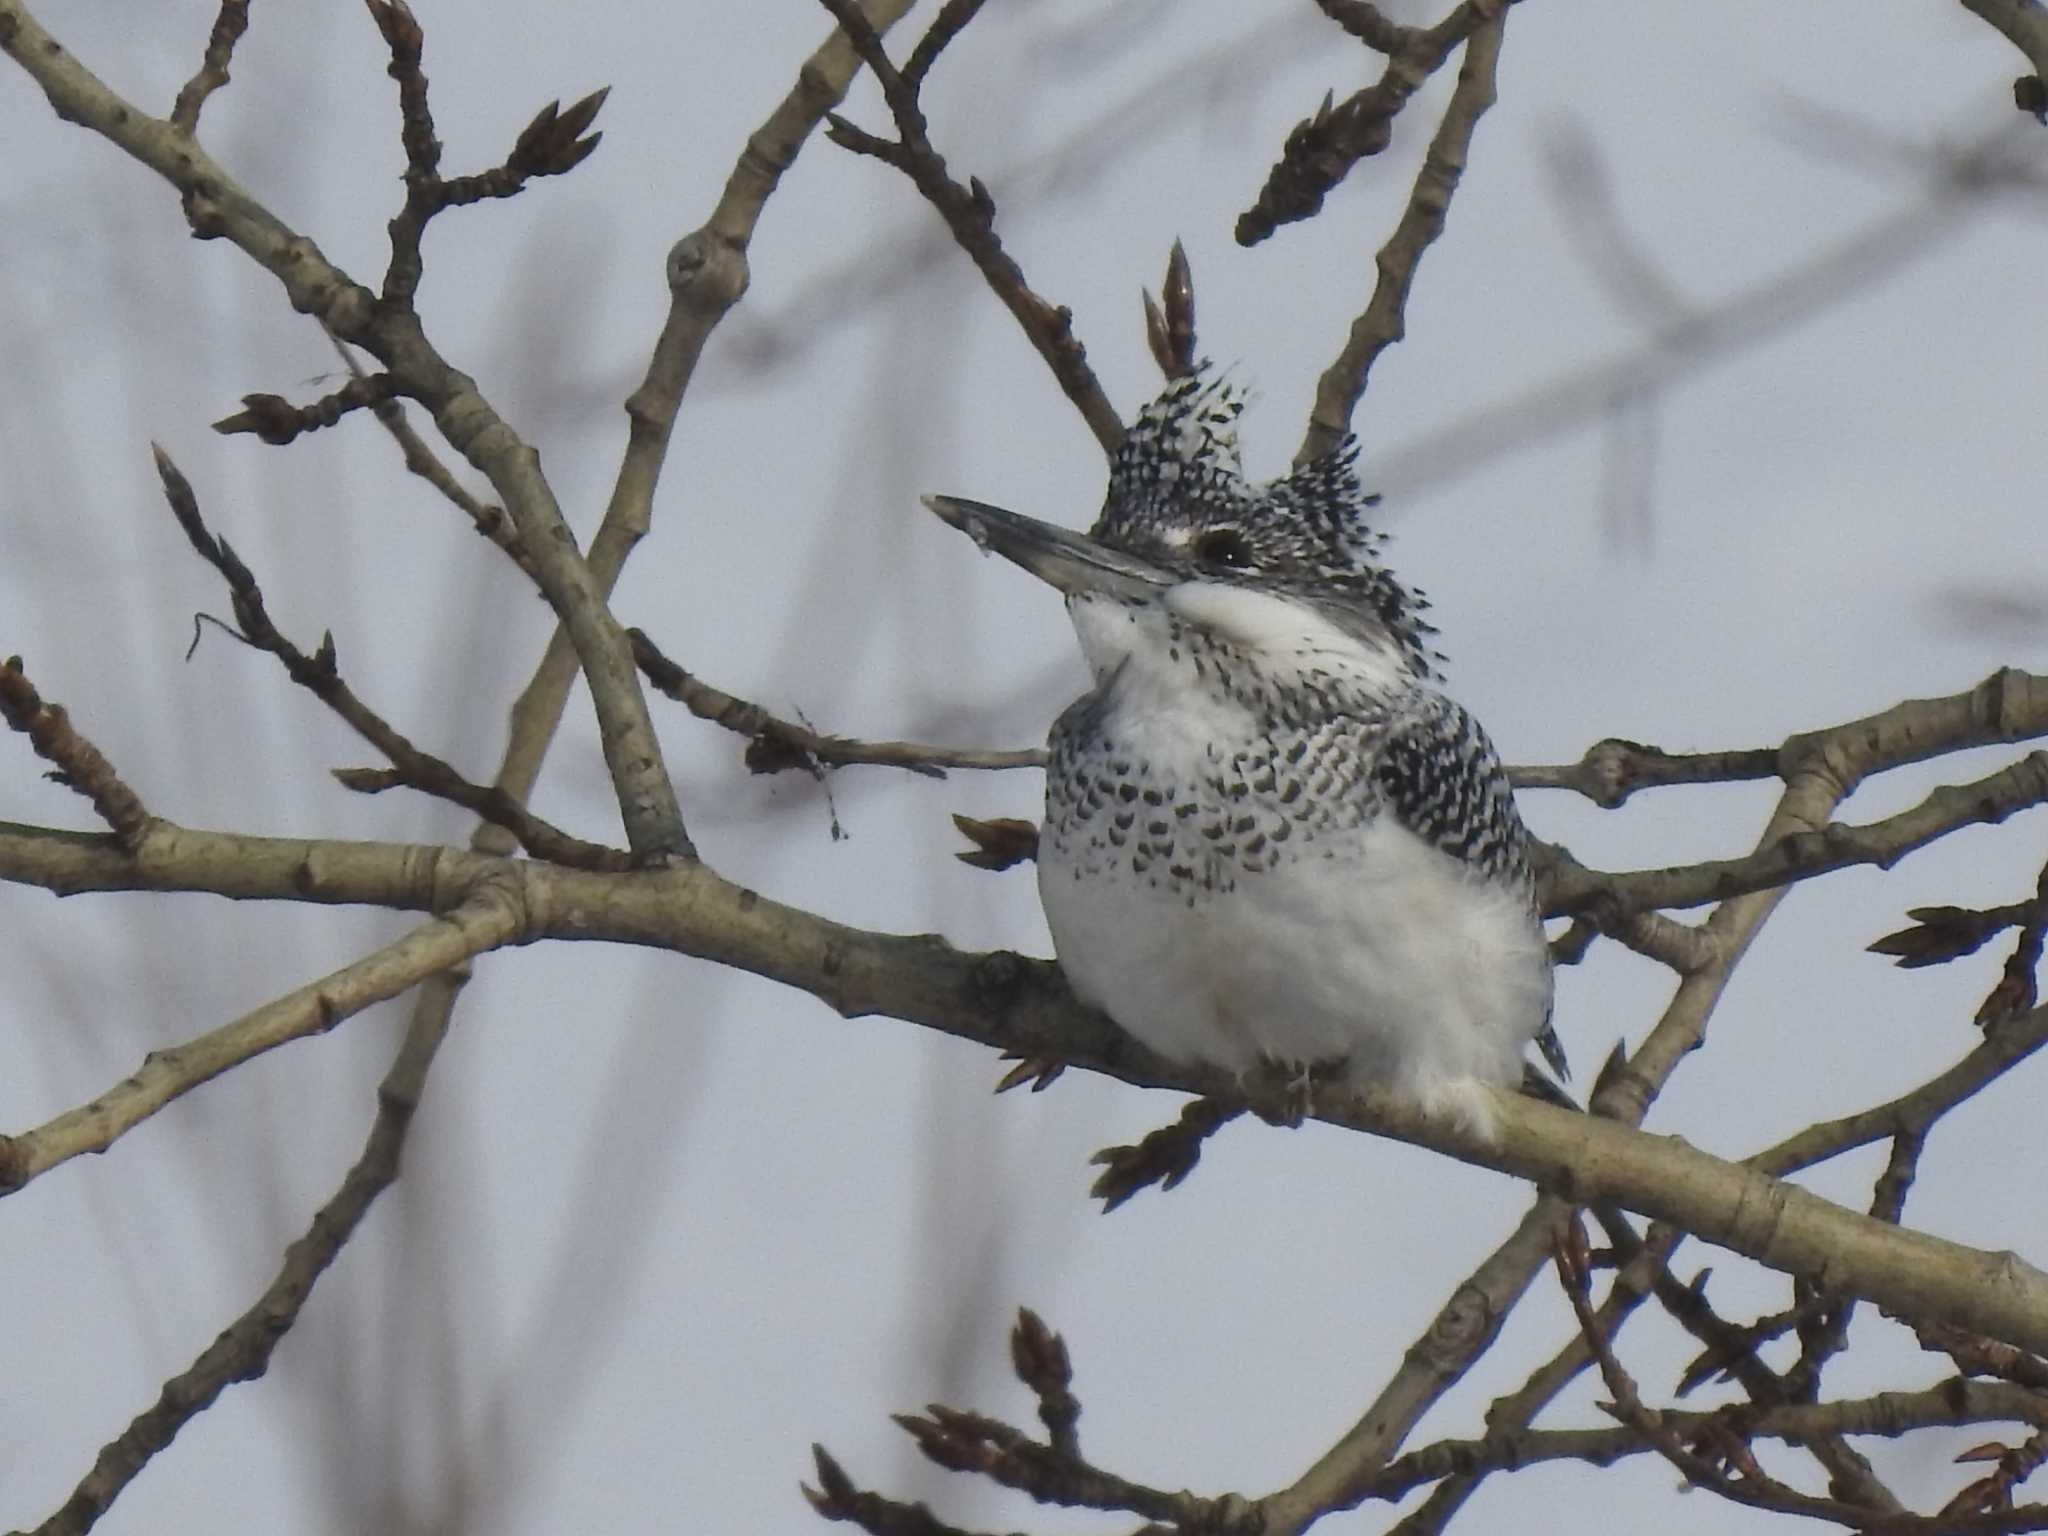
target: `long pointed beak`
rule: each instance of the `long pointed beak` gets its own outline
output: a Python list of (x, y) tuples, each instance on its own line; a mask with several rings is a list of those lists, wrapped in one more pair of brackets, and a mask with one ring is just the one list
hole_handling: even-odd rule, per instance
[(924, 495), (923, 504), (947, 523), (967, 534), (981, 549), (999, 554), (1068, 595), (1100, 595), (1131, 598), (1152, 595), (1177, 580), (1170, 572), (1143, 559), (1117, 551), (1074, 531), (980, 502), (941, 495)]

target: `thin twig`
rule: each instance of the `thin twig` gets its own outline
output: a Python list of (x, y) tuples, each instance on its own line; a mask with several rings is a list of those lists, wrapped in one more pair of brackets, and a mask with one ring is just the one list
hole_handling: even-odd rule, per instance
[[(1071, 1391), (1072, 1368), (1064, 1341), (1027, 1308), (1022, 1308), (1010, 1339), (1013, 1369), (1037, 1398), (1049, 1438), (1042, 1442), (998, 1419), (940, 1404), (930, 1404), (923, 1415), (892, 1415), (926, 1458), (946, 1470), (973, 1474), (1050, 1506), (1129, 1512), (1174, 1530), (1205, 1532), (1210, 1536), (1257, 1536), (1261, 1528), (1257, 1511), (1239, 1496), (1212, 1499), (1145, 1486), (1095, 1467), (1081, 1456), (1074, 1428), (1081, 1408)], [(928, 1511), (859, 1491), (823, 1448), (813, 1448), (821, 1486), (804, 1490), (816, 1510), (827, 1519), (856, 1521), (869, 1531), (930, 1531)]]
[[(613, 791), (634, 856), (650, 866), (695, 856), (623, 635), (605, 600), (606, 592), (582, 557), (534, 449), (504, 422), (468, 376), (439, 355), (409, 307), (386, 304), (326, 258), (315, 244), (279, 219), (176, 125), (151, 117), (120, 97), (38, 24), (22, 0), (0, 0), (0, 48), (32, 78), (61, 117), (105, 138), (176, 188), (195, 236), (228, 239), (275, 278), (297, 310), (317, 318), (340, 338), (361, 345), (391, 373), (403, 394), (432, 411), (447, 441), (492, 482), (531, 556), (543, 591), (567, 629), (588, 682)], [(374, 0), (380, 25), (410, 18), (393, 0)]]
[(428, 1070), (445, 1034), (445, 1024), (416, 1018), (377, 1093), (378, 1107), (365, 1147), (333, 1196), (315, 1214), (305, 1234), (286, 1249), (281, 1270), (261, 1294), (186, 1370), (166, 1382), (156, 1403), (101, 1451), (92, 1469), (60, 1509), (35, 1530), (34, 1536), (83, 1536), (157, 1452), (167, 1448), (183, 1427), (211, 1406), (229, 1385), (262, 1377), (277, 1346), (293, 1326), (317, 1283), (355, 1232), (378, 1195), (395, 1181), (406, 1136), (422, 1095)]
[[(1590, 1304), (1588, 1278), (1582, 1261), (1574, 1255), (1569, 1234), (1558, 1242), (1555, 1257), (1561, 1283), (1614, 1402), (1611, 1410), (1665, 1458), (1691, 1483), (1746, 1506), (1830, 1519), (1862, 1530), (1872, 1524), (1874, 1512), (1866, 1506), (1807, 1495), (1763, 1474), (1744, 1446), (1713, 1439), (1719, 1454), (1710, 1458), (1693, 1450), (1662, 1415), (1643, 1403), (1633, 1380), (1620, 1363)], [(1723, 1461), (1734, 1452), (1745, 1470), (1738, 1478), (1723, 1470)]]
[(1048, 301), (1033, 290), (995, 232), (995, 201), (977, 177), (963, 187), (949, 176), (944, 158), (932, 145), (917, 93), (922, 82), (898, 71), (886, 55), (879, 36), (852, 0), (819, 0), (837, 20), (881, 85), (900, 137), (895, 142), (872, 135), (835, 115), (829, 117), (829, 136), (843, 147), (882, 160), (904, 173), (939, 214), (1000, 301), (1008, 308), (1107, 453), (1113, 453), (1124, 437), (1122, 422), (1086, 361), (1085, 349), (1073, 331), (1071, 310)]
[(1578, 763), (1571, 764), (1514, 766), (1507, 770), (1516, 789), (1569, 789), (1607, 809), (1620, 808), (1635, 791), (1650, 787), (1748, 781), (1779, 777), (1781, 756), (1776, 748), (1697, 753), (1669, 753), (1660, 748), (1617, 738), (1607, 738), (1589, 747)]
[[(764, 208), (818, 123), (842, 100), (861, 62), (844, 35), (836, 30), (804, 63), (790, 92), (749, 137), (708, 220), (673, 246), (666, 264), (671, 303), (641, 382), (625, 400), (629, 437), (603, 518), (588, 547), (587, 568), (598, 595), (607, 600), (633, 550), (651, 526), (654, 497), (680, 407), (706, 343), (749, 286), (748, 250)], [(558, 627), (534, 673), (512, 706), (510, 738), (496, 784), (522, 801), (530, 795), (581, 664), (580, 641), (566, 622)], [(865, 13), (877, 29), (886, 30), (909, 8), (912, 0), (868, 0)]]
[(185, 1043), (151, 1052), (137, 1070), (92, 1100), (20, 1135), (0, 1139), (0, 1194), (10, 1193), (76, 1156), (100, 1152), (169, 1103), (248, 1060), (290, 1042), (327, 1031), (374, 1004), (398, 995), (426, 978), (521, 937), (530, 917), (515, 881), (487, 881), (459, 905), (357, 961)]
[[(1799, 1445), (1824, 1435), (1873, 1435), (1894, 1438), (1922, 1429), (2001, 1423), (2048, 1425), (2048, 1398), (2005, 1384), (1952, 1380), (1928, 1389), (1765, 1409), (1744, 1417), (1744, 1429), (1754, 1437)], [(1513, 1471), (1563, 1459), (1601, 1468), (1626, 1458), (1653, 1452), (1647, 1437), (1630, 1425), (1601, 1428), (1546, 1430), (1491, 1430), (1480, 1438), (1440, 1441), (1394, 1459), (1373, 1481), (1368, 1498), (1392, 1501), (1428, 1484)], [(1660, 1409), (1661, 1421), (1684, 1443), (1727, 1415), (1725, 1410), (1687, 1411)], [(1605, 1305), (1594, 1316), (1605, 1330)]]
[(932, 1403), (924, 1415), (901, 1414), (892, 1416), (926, 1458), (948, 1470), (977, 1473), (1004, 1487), (1027, 1493), (1034, 1501), (1059, 1507), (1128, 1512), (1179, 1529), (1252, 1536), (1257, 1530), (1244, 1499), (1213, 1499), (1151, 1487), (1113, 1474), (1054, 1448), (997, 1419)]
[(248, 0), (221, 0), (220, 8), (210, 32), (200, 68), (180, 90), (174, 102), (169, 121), (189, 135), (196, 132), (201, 111), (209, 96), (230, 82), (229, 68), (234, 50), (248, 26)]
[(707, 684), (669, 659), (641, 629), (628, 630), (636, 660), (652, 686), (705, 720), (749, 739), (744, 761), (752, 772), (764, 775), (796, 768), (816, 774), (823, 768), (864, 764), (897, 767), (932, 778), (944, 778), (948, 768), (995, 770), (1044, 766), (1045, 749), (990, 749), (954, 748), (900, 741), (867, 741), (822, 734), (802, 725), (779, 718), (763, 708)]
[(1811, 1125), (1747, 1160), (1752, 1166), (1778, 1177), (1797, 1172), (1879, 1140), (1904, 1134), (1923, 1135), (1937, 1119), (2048, 1045), (2048, 1009), (2037, 1008), (2029, 1014), (2002, 1022), (1986, 1032), (1986, 1038), (1955, 1064), (1914, 1089), (1872, 1109)]
[(138, 797), (94, 745), (74, 729), (63, 707), (44, 700), (24, 673), (21, 657), (15, 656), (0, 662), (0, 715), (12, 729), (28, 736), (34, 752), (55, 766), (50, 778), (87, 798), (124, 846), (133, 848), (147, 830), (151, 816)]
[[(1462, 177), (1477, 123), (1496, 98), (1496, 71), (1507, 15), (1506, 0), (1481, 5), (1468, 0), (1451, 17), (1472, 19), (1456, 86), (1429, 147), (1395, 231), (1376, 256), (1377, 281), (1366, 308), (1352, 326), (1342, 350), (1320, 378), (1306, 436), (1296, 455), (1296, 464), (1307, 464), (1336, 450), (1351, 429), (1352, 417), (1376, 357), (1405, 335), (1405, 307), (1420, 259), (1444, 229), (1450, 203)], [(1395, 79), (1399, 61), (1389, 63), (1388, 80)], [(1446, 41), (1438, 64), (1453, 44)], [(1248, 244), (1241, 225), (1239, 239)]]
[(2024, 1518), (2041, 1516), (2044, 1507), (2036, 1505), (2025, 1511), (2013, 1510), (2012, 1491), (2048, 1460), (2048, 1432), (2037, 1432), (2020, 1446), (2002, 1449), (1995, 1443), (1957, 1457), (1956, 1461), (1981, 1461), (1995, 1454), (1997, 1465), (1991, 1474), (1958, 1492), (1941, 1510), (1942, 1517), (2008, 1513)]
[(918, 91), (940, 55), (982, 8), (984, 0), (946, 0), (939, 13), (916, 44), (901, 71), (903, 83), (913, 92)]
[(1417, 29), (1392, 21), (1366, 0), (1315, 0), (1318, 7), (1348, 33), (1376, 51), (1390, 56), (1412, 48), (1417, 36)]
[(975, 1532), (938, 1520), (924, 1504), (906, 1504), (858, 1487), (842, 1467), (820, 1444), (812, 1447), (817, 1486), (800, 1485), (801, 1492), (816, 1514), (826, 1521), (853, 1523), (871, 1536), (979, 1536)]
[[(1354, 1505), (1426, 1411), (1486, 1353), (1504, 1317), (1546, 1262), (1564, 1201), (1542, 1194), (1510, 1235), (1453, 1293), (1356, 1424), (1294, 1483), (1262, 1500), (1274, 1536), (1301, 1532), (1326, 1510)], [(1684, 975), (1658, 1022), (1634, 1054), (1601, 1075), (1590, 1102), (1599, 1117), (1639, 1126), (1662, 1087), (1703, 1038), (1707, 1024), (1745, 950), (1775, 909), (1782, 891), (1764, 891), (1721, 903), (1704, 924), (1703, 937), (1716, 951), (1709, 963)], [(1792, 827), (1825, 821), (1848, 790), (1843, 777), (1803, 766), (1789, 771), (1785, 791), (1759, 841), (1766, 847)], [(1512, 1405), (1506, 1398), (1493, 1405), (1500, 1422), (1525, 1425), (1581, 1368), (1573, 1364), (1525, 1390)], [(1457, 1489), (1439, 1490), (1428, 1506), (1446, 1521), (1477, 1481), (1465, 1478)], [(1678, 1240), (1676, 1232), (1657, 1242), (1648, 1247), (1660, 1265)], [(1641, 1259), (1643, 1295), (1651, 1291), (1654, 1266)], [(1857, 740), (1889, 740), (1882, 732), (1865, 732)]]
[(305, 433), (333, 426), (354, 410), (392, 403), (397, 387), (388, 374), (357, 374), (349, 383), (305, 407), (296, 407), (278, 394), (253, 393), (242, 396), (243, 410), (212, 423), (214, 431), (225, 435), (250, 433), (271, 446), (285, 446)]
[[(1257, 20), (1216, 37), (1177, 61), (1174, 91), (1161, 92), (1152, 81), (1121, 95), (1106, 96), (1059, 141), (1014, 161), (1009, 172), (1018, 190), (1004, 201), (1011, 214), (1022, 204), (1041, 205), (1100, 162), (1102, 144), (1114, 141), (1122, 155), (1135, 155), (1194, 121), (1208, 121), (1246, 110), (1273, 72), (1318, 56), (1313, 33)], [(920, 225), (823, 268), (786, 296), (752, 312), (753, 331), (742, 354), (727, 365), (754, 369), (789, 365), (810, 354), (862, 316), (920, 289), (956, 251), (948, 230)]]
[(2033, 899), (2025, 905), (2019, 936), (1996, 985), (1975, 1013), (1976, 1023), (1986, 1026), (2031, 1009), (2039, 996), (2038, 973), (2048, 932), (2048, 864), (2043, 865)]
[(448, 801), (507, 828), (536, 856), (587, 869), (630, 868), (632, 858), (619, 850), (576, 838), (529, 812), (519, 800), (500, 789), (475, 785), (438, 757), (420, 750), (361, 700), (341, 677), (332, 633), (325, 635), (318, 650), (309, 657), (284, 636), (269, 617), (257, 579), (226, 541), (207, 530), (191, 484), (160, 446), (152, 448), (169, 505), (194, 548), (227, 582), (237, 628), (229, 632), (248, 645), (275, 656), (294, 682), (310, 691), (391, 761), (395, 776), (344, 769), (336, 774), (342, 783), (358, 792), (375, 793), (400, 783)]
[(1982, 780), (1936, 788), (1914, 809), (1869, 824), (1830, 823), (1819, 829), (1797, 832), (1742, 858), (1618, 874), (1593, 872), (1557, 850), (1543, 905), (1548, 916), (1596, 912), (1606, 919), (1645, 909), (1699, 906), (1741, 894), (1782, 887), (1846, 868), (1869, 865), (1888, 868), (1909, 853), (1964, 827), (2001, 822), (2016, 812), (2048, 803), (2048, 751), (2037, 751)]
[[(1746, 1165), (1780, 1177), (1886, 1136), (1922, 1136), (1935, 1119), (2048, 1042), (2048, 1008), (1999, 1029), (1955, 1066), (1915, 1090), (1873, 1110), (1813, 1127), (1746, 1160)], [(1520, 1433), (1591, 1358), (1580, 1341), (1536, 1373), (1518, 1393), (1496, 1400), (1486, 1415), (1493, 1434)], [(1602, 1311), (1602, 1327), (1612, 1337), (1626, 1311), (1653, 1292), (1652, 1277), (1667, 1261), (1683, 1233), (1662, 1224), (1653, 1227), (1643, 1252), (1620, 1273)], [(1440, 1531), (1487, 1471), (1479, 1468), (1451, 1479), (1432, 1494), (1422, 1510), (1400, 1523), (1403, 1536)], [(1876, 1206), (1883, 1216), (1897, 1183), (1880, 1181)], [(1767, 1328), (1756, 1332), (1755, 1342), (1776, 1334)]]
[[(1545, 1363), (1535, 1368), (1516, 1391), (1497, 1397), (1485, 1411), (1489, 1442), (1515, 1444), (1528, 1436), (1535, 1417), (1593, 1362), (1585, 1340), (1575, 1332)], [(1633, 1256), (1618, 1270), (1597, 1314), (1600, 1325), (1610, 1338), (1656, 1290), (1657, 1278), (1668, 1273), (1668, 1261), (1684, 1235), (1667, 1224), (1654, 1224)], [(1444, 1530), (1485, 1478), (1497, 1468), (1480, 1459), (1445, 1478), (1420, 1507), (1396, 1524), (1388, 1536), (1433, 1536)], [(1374, 1496), (1378, 1478), (1355, 1489), (1360, 1498)], [(1631, 1441), (1641, 1444), (1641, 1437), (1628, 1430)]]
[(425, 36), (406, 0), (364, 0), (391, 54), (387, 71), (399, 85), (402, 140), (407, 162), (405, 204), (390, 225), (391, 254), (383, 287), (384, 302), (400, 309), (412, 306), (423, 271), (421, 245), (426, 225), (441, 208), (439, 166), (442, 150), (432, 117), (428, 82), (421, 67)]
[[(496, 545), (539, 587), (538, 573), (503, 508), (487, 504), (469, 492), (408, 420), (402, 403), (394, 397), (371, 406), (372, 413), (400, 448), (405, 469), (423, 479), (469, 518), (476, 531)], [(328, 337), (340, 359), (356, 380), (370, 377), (349, 346), (329, 330)]]
[(2037, 1400), (2048, 1402), (2048, 1360), (2005, 1343), (1942, 1324), (1920, 1324), (1914, 1331), (1923, 1348), (1946, 1353), (1965, 1376), (1994, 1376), (2039, 1395)]
[[(1366, 28), (1395, 46), (1385, 50), (1389, 61), (1379, 80), (1337, 104), (1329, 93), (1316, 113), (1292, 129), (1253, 206), (1237, 219), (1234, 238), (1245, 247), (1264, 241), (1282, 225), (1311, 218), (1320, 210), (1326, 195), (1364, 158), (1381, 153), (1391, 141), (1393, 122), (1417, 90), (1444, 64), (1453, 50), (1487, 24), (1500, 18), (1509, 0), (1462, 0), (1434, 28), (1401, 28), (1397, 34), (1372, 25)], [(1345, 17), (1356, 22), (1360, 14), (1351, 10)]]

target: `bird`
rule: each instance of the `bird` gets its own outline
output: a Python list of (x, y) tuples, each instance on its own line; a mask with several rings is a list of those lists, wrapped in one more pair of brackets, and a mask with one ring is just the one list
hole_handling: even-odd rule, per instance
[(1374, 1085), (1486, 1136), (1495, 1134), (1486, 1086), (1519, 1084), (1531, 1042), (1561, 1079), (1568, 1069), (1552, 1023), (1553, 979), (1524, 826), (1499, 757), (1478, 719), (1444, 692), (1425, 597), (1388, 570), (1359, 475), (1356, 438), (1270, 482), (1246, 480), (1238, 437), (1243, 391), (1201, 362), (1144, 407), (1113, 453), (1103, 507), (1088, 535), (963, 497), (925, 497), (936, 515), (1061, 592), (1094, 683), (1051, 726), (1037, 864), (1041, 900), (1059, 964), (1074, 993), (1162, 1058), (1223, 1068), (1245, 1084), (1277, 1070), (1281, 1081)]

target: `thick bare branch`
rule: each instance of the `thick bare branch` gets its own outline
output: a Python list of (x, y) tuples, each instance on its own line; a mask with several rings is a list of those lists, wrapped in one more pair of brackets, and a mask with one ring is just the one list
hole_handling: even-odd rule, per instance
[[(1350, 1431), (1293, 1484), (1262, 1501), (1277, 1532), (1300, 1532), (1324, 1511), (1355, 1504), (1368, 1482), (1398, 1449), (1419, 1419), (1489, 1347), (1503, 1317), (1550, 1256), (1555, 1225), (1565, 1203), (1596, 1203), (1600, 1198), (1550, 1186), (1506, 1240), (1453, 1292), (1422, 1341), (1412, 1346), (1395, 1375)], [(1744, 953), (1783, 895), (1778, 889), (1742, 896), (1718, 905), (1698, 935), (1707, 963), (1685, 972), (1662, 1016), (1632, 1057), (1617, 1052), (1595, 1086), (1590, 1107), (1604, 1121), (1637, 1127), (1670, 1076), (1704, 1037), (1705, 1027)], [(1760, 842), (1767, 847), (1791, 829), (1825, 823), (1845, 792), (1840, 777), (1807, 767), (1792, 775)], [(1520, 1395), (1494, 1404), (1501, 1423), (1524, 1425), (1583, 1367), (1583, 1356), (1536, 1377)], [(1646, 1243), (1635, 1295), (1647, 1296), (1676, 1236)], [(1433, 1504), (1446, 1520), (1476, 1480), (1469, 1478)], [(1441, 1334), (1452, 1345), (1432, 1344)]]
[[(1006, 954), (964, 955), (934, 937), (899, 937), (850, 929), (730, 884), (696, 863), (616, 875), (399, 845), (311, 843), (204, 833), (156, 822), (132, 854), (110, 839), (0, 825), (0, 878), (58, 889), (196, 889), (249, 897), (421, 907), (451, 879), (462, 889), (490, 874), (512, 884), (503, 915), (495, 900), (458, 936), (422, 928), (370, 977), (348, 985), (346, 1001), (387, 995), (483, 947), (549, 937), (656, 945), (754, 972), (810, 992), (849, 1017), (884, 1013), (999, 1049), (1057, 1058), (1134, 1083), (1223, 1098), (1238, 1091), (1232, 1073), (1161, 1062), (1073, 999), (1054, 966)], [(1666, 1138), (1647, 1136), (1599, 1115), (1575, 1114), (1504, 1092), (1490, 1098), (1497, 1140), (1374, 1091), (1317, 1103), (1317, 1118), (1431, 1148), (1534, 1181), (1572, 1203), (1610, 1202), (1677, 1225), (1785, 1272), (1807, 1276), (1911, 1318), (1943, 1321), (2048, 1353), (2048, 1278), (2010, 1254), (1992, 1255), (1885, 1224)], [(239, 1030), (219, 1058), (226, 1067), (254, 1032), (293, 1033), (269, 1011)], [(306, 1009), (296, 1033), (321, 1027), (317, 998), (296, 996), (278, 1009)], [(1772, 893), (1733, 902), (1727, 910), (1770, 908)], [(1700, 992), (1702, 977), (1681, 983), (1679, 1001)]]
[[(607, 509), (588, 551), (588, 566), (601, 591), (608, 597), (632, 551), (651, 526), (653, 501), (680, 406), (709, 337), (747, 290), (749, 246), (765, 206), (815, 127), (844, 97), (861, 61), (842, 32), (835, 31), (802, 67), (795, 86), (745, 144), (710, 219), (675, 245), (666, 260), (670, 305), (643, 379), (625, 401), (630, 433)], [(530, 794), (579, 667), (577, 640), (567, 625), (557, 630), (535, 672), (513, 706), (511, 738), (497, 784), (522, 800)], [(864, 12), (876, 28), (884, 31), (909, 8), (913, 0), (868, 0)]]

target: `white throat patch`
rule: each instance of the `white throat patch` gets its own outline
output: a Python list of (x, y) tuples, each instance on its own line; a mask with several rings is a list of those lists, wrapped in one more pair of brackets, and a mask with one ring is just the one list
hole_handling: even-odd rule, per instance
[(1312, 607), (1290, 599), (1226, 583), (1193, 581), (1177, 584), (1166, 593), (1166, 608), (1185, 622), (1207, 630), (1276, 673), (1317, 671), (1349, 677), (1376, 693), (1388, 694), (1411, 685), (1417, 678), (1391, 637), (1375, 642), (1341, 628)]

